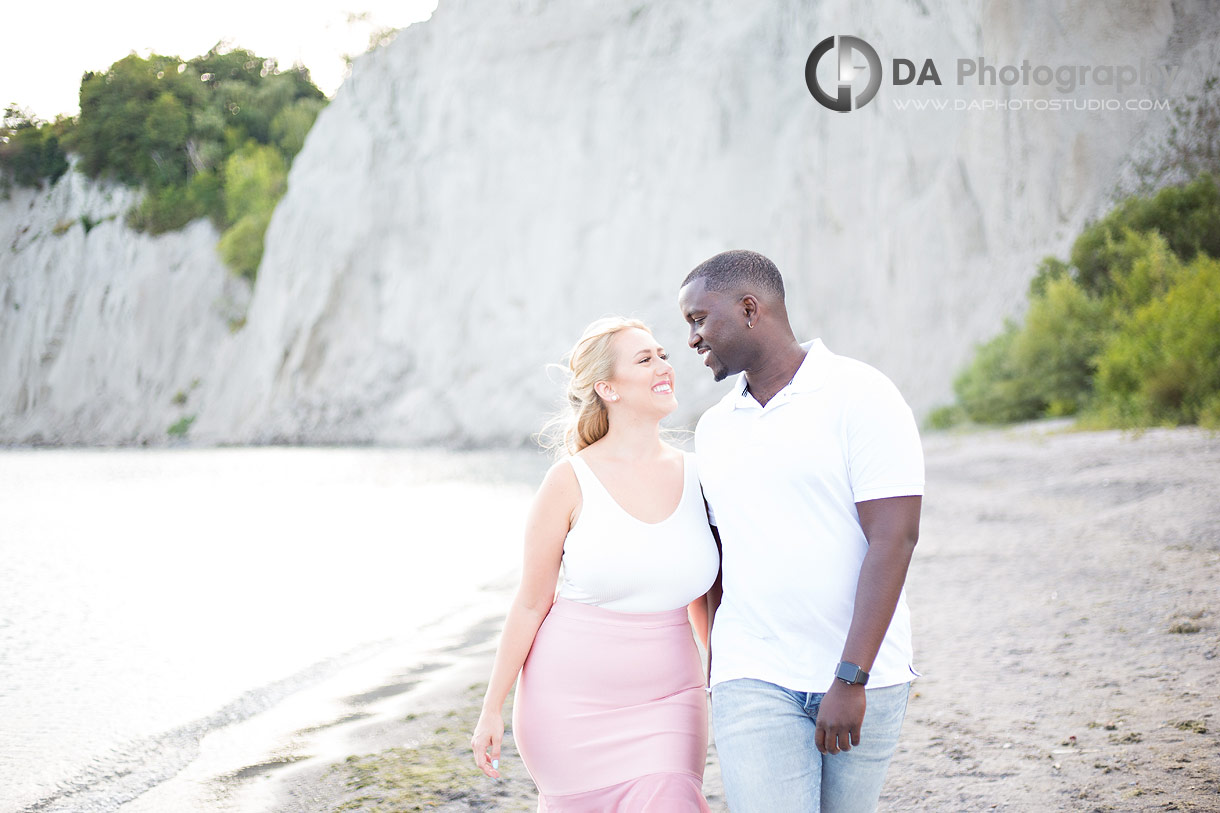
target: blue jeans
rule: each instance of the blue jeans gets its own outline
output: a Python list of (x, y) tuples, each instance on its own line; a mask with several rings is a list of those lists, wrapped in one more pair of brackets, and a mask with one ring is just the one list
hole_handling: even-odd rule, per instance
[(716, 684), (712, 691), (712, 723), (726, 797), (732, 813), (870, 813), (875, 810), (904, 719), (911, 684), (907, 683), (866, 690), (866, 709), (859, 745), (835, 755), (822, 755), (815, 747), (815, 723), (823, 694), (793, 691), (761, 680), (739, 679)]

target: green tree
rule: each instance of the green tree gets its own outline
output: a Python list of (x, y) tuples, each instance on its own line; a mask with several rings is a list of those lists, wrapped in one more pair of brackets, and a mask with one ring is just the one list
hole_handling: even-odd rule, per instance
[(143, 199), (127, 216), (129, 225), (155, 233), (181, 228), (196, 218), (209, 217), (222, 232), (221, 252), (234, 270), (253, 279), (262, 251), (262, 234), (285, 187), (287, 169), (326, 100), (302, 65), (281, 71), (274, 60), (264, 59), (246, 50), (218, 45), (205, 54), (185, 61), (176, 56), (129, 54), (102, 72), (85, 73), (80, 87), (80, 117), (45, 127), (14, 107), (8, 111), (0, 138), (0, 184), (35, 184), (58, 178), (68, 167), (64, 149), (78, 153), (80, 170), (91, 177), (112, 179), (145, 189)]
[(71, 122), (61, 120), (51, 124), (36, 119), (26, 111), (11, 104), (5, 111), (0, 131), (0, 187), (6, 190), (14, 184), (34, 188), (41, 186), (45, 182), (54, 183), (69, 167), (65, 153), (60, 144), (60, 138), (71, 128)]
[(271, 135), (283, 154), (291, 159), (302, 149), (306, 137), (323, 105), (322, 101), (310, 98), (299, 98), (279, 111), (271, 123)]
[(160, 94), (150, 106), (144, 125), (142, 152), (145, 162), (141, 174), (154, 187), (182, 184), (188, 177), (187, 143), (189, 132), (189, 117), (186, 107), (171, 93), (167, 91)]
[(81, 169), (91, 177), (110, 177), (128, 184), (141, 185), (146, 179), (142, 172), (148, 164), (146, 156), (145, 122), (154, 102), (160, 94), (157, 76), (172, 60), (155, 55), (147, 60), (132, 54), (114, 63), (105, 73), (86, 73), (82, 80), (80, 94), (81, 113), (74, 146), (81, 156)]

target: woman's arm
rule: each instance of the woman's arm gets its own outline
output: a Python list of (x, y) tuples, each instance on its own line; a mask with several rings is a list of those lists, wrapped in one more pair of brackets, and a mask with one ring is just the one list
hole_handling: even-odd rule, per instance
[(553, 604), (565, 538), (571, 526), (572, 517), (580, 501), (580, 488), (570, 463), (563, 461), (551, 467), (535, 497), (526, 522), (523, 569), (521, 584), (508, 612), (479, 719), (471, 740), (476, 765), (489, 777), (499, 778), (498, 763), (504, 728), (502, 706), (526, 659), (538, 629)]
[(708, 634), (709, 630), (708, 619), (708, 606), (707, 593), (693, 600), (688, 606), (688, 616), (697, 640), (706, 652), (708, 644)]
[[(710, 638), (711, 626), (714, 614), (720, 603), (722, 591), (721, 584), (721, 572), (718, 568), (716, 579), (707, 592), (692, 601), (688, 606), (688, 616), (697, 639), (706, 651), (710, 651)], [(717, 526), (711, 525), (710, 529), (717, 548), (717, 562), (722, 558)]]

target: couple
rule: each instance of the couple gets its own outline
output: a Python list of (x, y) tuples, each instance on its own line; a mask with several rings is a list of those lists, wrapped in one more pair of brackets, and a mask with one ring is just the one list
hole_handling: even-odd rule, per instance
[(772, 262), (753, 251), (730, 251), (712, 257), (688, 274), (678, 296), (693, 347), (718, 380), (743, 372), (727, 395), (700, 418), (695, 435), (697, 458), (662, 442), (658, 422), (675, 409), (673, 368), (643, 323), (607, 318), (591, 324), (571, 353), (569, 453), (546, 474), (527, 520), (522, 584), (509, 611), (472, 745), (476, 763), (488, 776), (498, 777), (503, 702), (517, 679), (513, 732), (521, 757), (540, 791), (539, 811), (708, 811), (701, 789), (708, 740), (705, 680), (691, 628), (708, 646), (713, 726), (728, 805), (734, 813), (847, 813), (874, 810), (904, 717), (912, 678), (910, 622), (902, 587), (917, 536), (923, 484), (922, 450), (912, 412), (892, 383), (872, 367), (831, 353), (819, 340), (799, 345), (789, 325), (781, 276)]

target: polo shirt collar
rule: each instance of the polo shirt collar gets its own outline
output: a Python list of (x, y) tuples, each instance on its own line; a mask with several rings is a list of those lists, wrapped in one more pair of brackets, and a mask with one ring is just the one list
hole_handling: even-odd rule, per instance
[[(810, 341), (802, 343), (801, 347), (807, 351), (806, 355), (790, 383), (779, 391), (768, 405), (773, 403), (784, 394), (792, 395), (815, 391), (820, 388), (825, 378), (825, 367), (833, 355), (819, 337)], [(745, 373), (738, 374), (735, 389), (731, 391), (733, 395), (732, 408), (760, 408), (759, 404), (748, 391)]]

